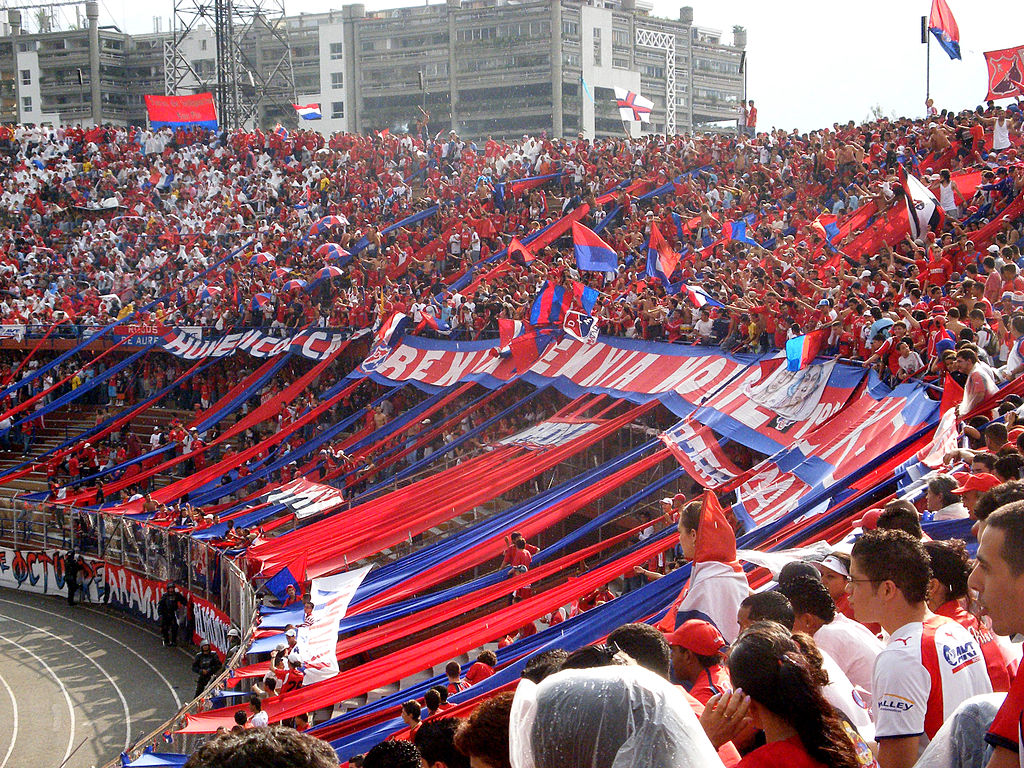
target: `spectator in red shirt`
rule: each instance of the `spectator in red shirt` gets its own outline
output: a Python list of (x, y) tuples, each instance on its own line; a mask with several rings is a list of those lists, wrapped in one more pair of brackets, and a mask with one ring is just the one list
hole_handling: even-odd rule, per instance
[(461, 679), (461, 665), (456, 661), (451, 661), (447, 663), (445, 670), (447, 678), (447, 690), (449, 695), (453, 695), (469, 687), (469, 683)]
[(494, 674), (494, 668), (497, 664), (497, 658), (494, 652), (489, 650), (485, 650), (478, 655), (475, 661), (466, 672), (465, 680), (468, 685), (474, 685), (479, 682)]
[(690, 694), (705, 705), (714, 695), (723, 693), (731, 688), (728, 674), (722, 663), (722, 651), (727, 645), (720, 632), (711, 623), (698, 619), (691, 619), (684, 622), (673, 632), (666, 636), (671, 650), (672, 669), (675, 680), (689, 686)]
[(294, 604), (300, 603), (302, 601), (301, 597), (297, 594), (296, 587), (290, 584), (286, 588), (286, 597), (282, 603), (282, 607), (288, 607)]
[(516, 543), (523, 540), (524, 546), (521, 548), (531, 557), (538, 552), (539, 548), (525, 542), (525, 538), (519, 532), (514, 532), (505, 540), (509, 543), (504, 551), (501, 566), (515, 565), (513, 558), (522, 556), (515, 554), (519, 548)]

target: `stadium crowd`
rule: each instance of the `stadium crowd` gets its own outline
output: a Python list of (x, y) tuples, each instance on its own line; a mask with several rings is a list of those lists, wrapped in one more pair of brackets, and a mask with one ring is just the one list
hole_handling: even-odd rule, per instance
[[(844, 125), (805, 134), (775, 130), (741, 138), (718, 134), (597, 141), (533, 138), (471, 146), (454, 133), (323, 137), (311, 132), (154, 133), (134, 128), (0, 128), (0, 200), (7, 226), (0, 235), (0, 323), (53, 328), (102, 325), (137, 311), (132, 322), (226, 330), (250, 327), (367, 329), (405, 311), (419, 330), (467, 339), (496, 333), (498, 319), (525, 320), (542, 285), (583, 283), (601, 292), (594, 313), (606, 333), (655, 341), (718, 344), (729, 351), (774, 349), (808, 330), (829, 328), (825, 352), (874, 366), (891, 383), (920, 376), (962, 386), (964, 415), (1024, 370), (1024, 286), (1020, 215), (990, 225), (1024, 192), (1021, 110), (990, 106), (971, 111)], [(498, 658), (482, 654), (466, 673), (449, 664), (448, 685), (402, 708), (407, 730), (361, 757), (363, 766), (715, 766), (1007, 766), (1020, 764), (1024, 677), (1015, 674), (1021, 653), (1004, 639), (1024, 631), (1024, 429), (1016, 424), (1024, 406), (1011, 395), (990, 415), (965, 423), (971, 447), (945, 456), (955, 473), (930, 478), (922, 508), (897, 498), (861, 516), (862, 535), (815, 564), (795, 563), (772, 575), (778, 588), (753, 592), (738, 569), (725, 581), (711, 613), (659, 627), (628, 623), (599, 645), (532, 658), (516, 688), (480, 702), (466, 717), (447, 716), (447, 697), (491, 676)], [(213, 738), (192, 756), (188, 765), (336, 765), (334, 752), (290, 729), (266, 726), (265, 699), (302, 686), (302, 658), (285, 645), (232, 731)], [(76, 487), (82, 477), (170, 442), (189, 473), (220, 457), (217, 430), (200, 435), (178, 421), (146, 447), (115, 435), (52, 457), (53, 497)], [(581, 272), (567, 236), (521, 258), (490, 259), (507, 246), (583, 207), (580, 220), (613, 246), (621, 259), (615, 273)], [(901, 167), (929, 183), (946, 217), (940, 230), (865, 246), (858, 234), (904, 206)], [(147, 397), (185, 371), (185, 363), (165, 357), (90, 393), (93, 406), (120, 405)], [(174, 393), (181, 408), (205, 411), (256, 366), (238, 355)], [(353, 456), (333, 446), (279, 476), (349, 477), (355, 486), (393, 443)], [(140, 499), (155, 523), (199, 529), (221, 521), (212, 513), (152, 501), (148, 483), (114, 476), (120, 500)], [(40, 407), (104, 370), (100, 365), (65, 366), (5, 406)], [(506, 402), (500, 398), (461, 419), (452, 403), (432, 418), (448, 425), (437, 445), (499, 417)], [(668, 500), (666, 513), (679, 524), (679, 559), (693, 561), (704, 508)], [(975, 520), (976, 561), (963, 541), (925, 541), (922, 520)], [(539, 399), (532, 410), (500, 421), (463, 450), (474, 451), (550, 413), (554, 405)], [(647, 278), (648, 243), (655, 227), (682, 258), (665, 280)], [(356, 412), (383, 393), (369, 384), (321, 418), (325, 426)], [(367, 433), (413, 406), (388, 397), (366, 414)], [(835, 239), (815, 223), (861, 210), (871, 214)], [(317, 403), (297, 398), (267, 429), (275, 433)], [(4, 448), (31, 449), (32, 419), (15, 436), (3, 430)], [(293, 362), (261, 396), (272, 399), (302, 370)], [(223, 546), (244, 546), (260, 533), (229, 526)], [(529, 569), (529, 544), (510, 543), (509, 564)], [(320, 375), (320, 390), (341, 382), (347, 370), (338, 363)], [(577, 612), (616, 596), (604, 587), (575, 605)], [(436, 207), (438, 212), (386, 233), (384, 225)], [(257, 423), (230, 450), (242, 451), (261, 442)], [(724, 234), (726, 225), (743, 221), (754, 244)], [(700, 306), (681, 286), (699, 285), (710, 302)], [(653, 580), (673, 564), (636, 572)], [(955, 179), (978, 173), (965, 195)], [(90, 485), (95, 503), (105, 503), (102, 483)], [(11, 360), (8, 379), (25, 373)]]

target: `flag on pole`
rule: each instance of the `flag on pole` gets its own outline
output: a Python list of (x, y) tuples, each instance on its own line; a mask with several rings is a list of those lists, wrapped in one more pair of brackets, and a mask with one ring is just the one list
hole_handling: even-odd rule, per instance
[(623, 121), (650, 123), (651, 112), (654, 105), (652, 101), (624, 88), (616, 87), (614, 89), (616, 103), (620, 112), (620, 116)]
[(831, 329), (823, 328), (788, 340), (785, 347), (787, 362), (787, 369), (792, 372), (797, 372), (811, 363), (818, 354), (828, 337)]
[(680, 255), (672, 250), (656, 225), (652, 223), (651, 232), (649, 240), (646, 273), (648, 277), (659, 278), (662, 282), (667, 284), (680, 259)]
[(899, 170), (901, 182), (904, 190), (909, 217), (911, 235), (914, 239), (923, 238), (927, 232), (941, 229), (945, 216), (944, 211), (933, 193), (915, 176), (907, 173), (904, 167), (900, 166)]
[(928, 28), (936, 38), (939, 44), (951, 59), (961, 59), (958, 24), (945, 0), (933, 0), (928, 21)]
[(585, 271), (614, 272), (618, 265), (618, 258), (613, 248), (605, 242), (595, 233), (583, 225), (574, 221), (572, 225), (572, 231), (576, 261), (578, 268)]
[(306, 120), (317, 120), (322, 119), (322, 112), (318, 103), (304, 105), (292, 104), (293, 107), (300, 118)]
[(288, 139), (289, 135), (288, 131), (279, 123), (274, 130), (274, 134), (284, 140)]

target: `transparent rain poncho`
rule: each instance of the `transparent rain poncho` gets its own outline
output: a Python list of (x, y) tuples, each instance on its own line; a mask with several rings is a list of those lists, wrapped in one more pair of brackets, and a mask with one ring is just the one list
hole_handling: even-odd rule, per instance
[(667, 681), (642, 667), (630, 665), (564, 671), (551, 676), (538, 685), (526, 680), (520, 681), (512, 708), (510, 726), (510, 757), (513, 768), (684, 768), (688, 766), (703, 768), (721, 768), (722, 763), (681, 691)]

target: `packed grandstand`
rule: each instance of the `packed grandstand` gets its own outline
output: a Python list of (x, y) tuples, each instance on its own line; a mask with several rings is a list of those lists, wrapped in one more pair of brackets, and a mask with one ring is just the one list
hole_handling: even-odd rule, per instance
[[(989, 106), (975, 110), (745, 137), (711, 134), (590, 141), (537, 138), (469, 144), (452, 132), (329, 136), (303, 131), (213, 133), (106, 127), (0, 127), (0, 313), (3, 365), (0, 480), (10, 498), (3, 531), (21, 550), (46, 552), (54, 584), (78, 567), (83, 595), (176, 627), (217, 654), (193, 701), (124, 757), (125, 764), (171, 764), (227, 732), (280, 721), (329, 743), (342, 763), (367, 753), (365, 765), (406, 765), (370, 757), (380, 741), (410, 741), (432, 721), (464, 717), (454, 740), (475, 765), (738, 765), (861, 765), (904, 766), (906, 740), (936, 766), (962, 742), (954, 709), (975, 694), (1007, 691), (1021, 652), (993, 631), (965, 584), (981, 521), (1002, 504), (1024, 499), (1024, 308), (1022, 110)], [(884, 637), (901, 636), (872, 601), (892, 587), (915, 606), (925, 599), (883, 565), (931, 557), (924, 632), (944, 637), (948, 673), (944, 697), (879, 675)], [(798, 667), (818, 724), (787, 731), (770, 694), (788, 684), (754, 674), (769, 665)], [(997, 720), (988, 749), (1017, 750), (1018, 726)], [(729, 672), (755, 701), (730, 725)], [(496, 754), (486, 750), (485, 718), (497, 718), (506, 740)], [(671, 648), (673, 687), (643, 648)], [(637, 697), (622, 735), (593, 725), (624, 722), (615, 696)], [(787, 739), (804, 757), (760, 751)], [(184, 596), (161, 601), (169, 582)]]

